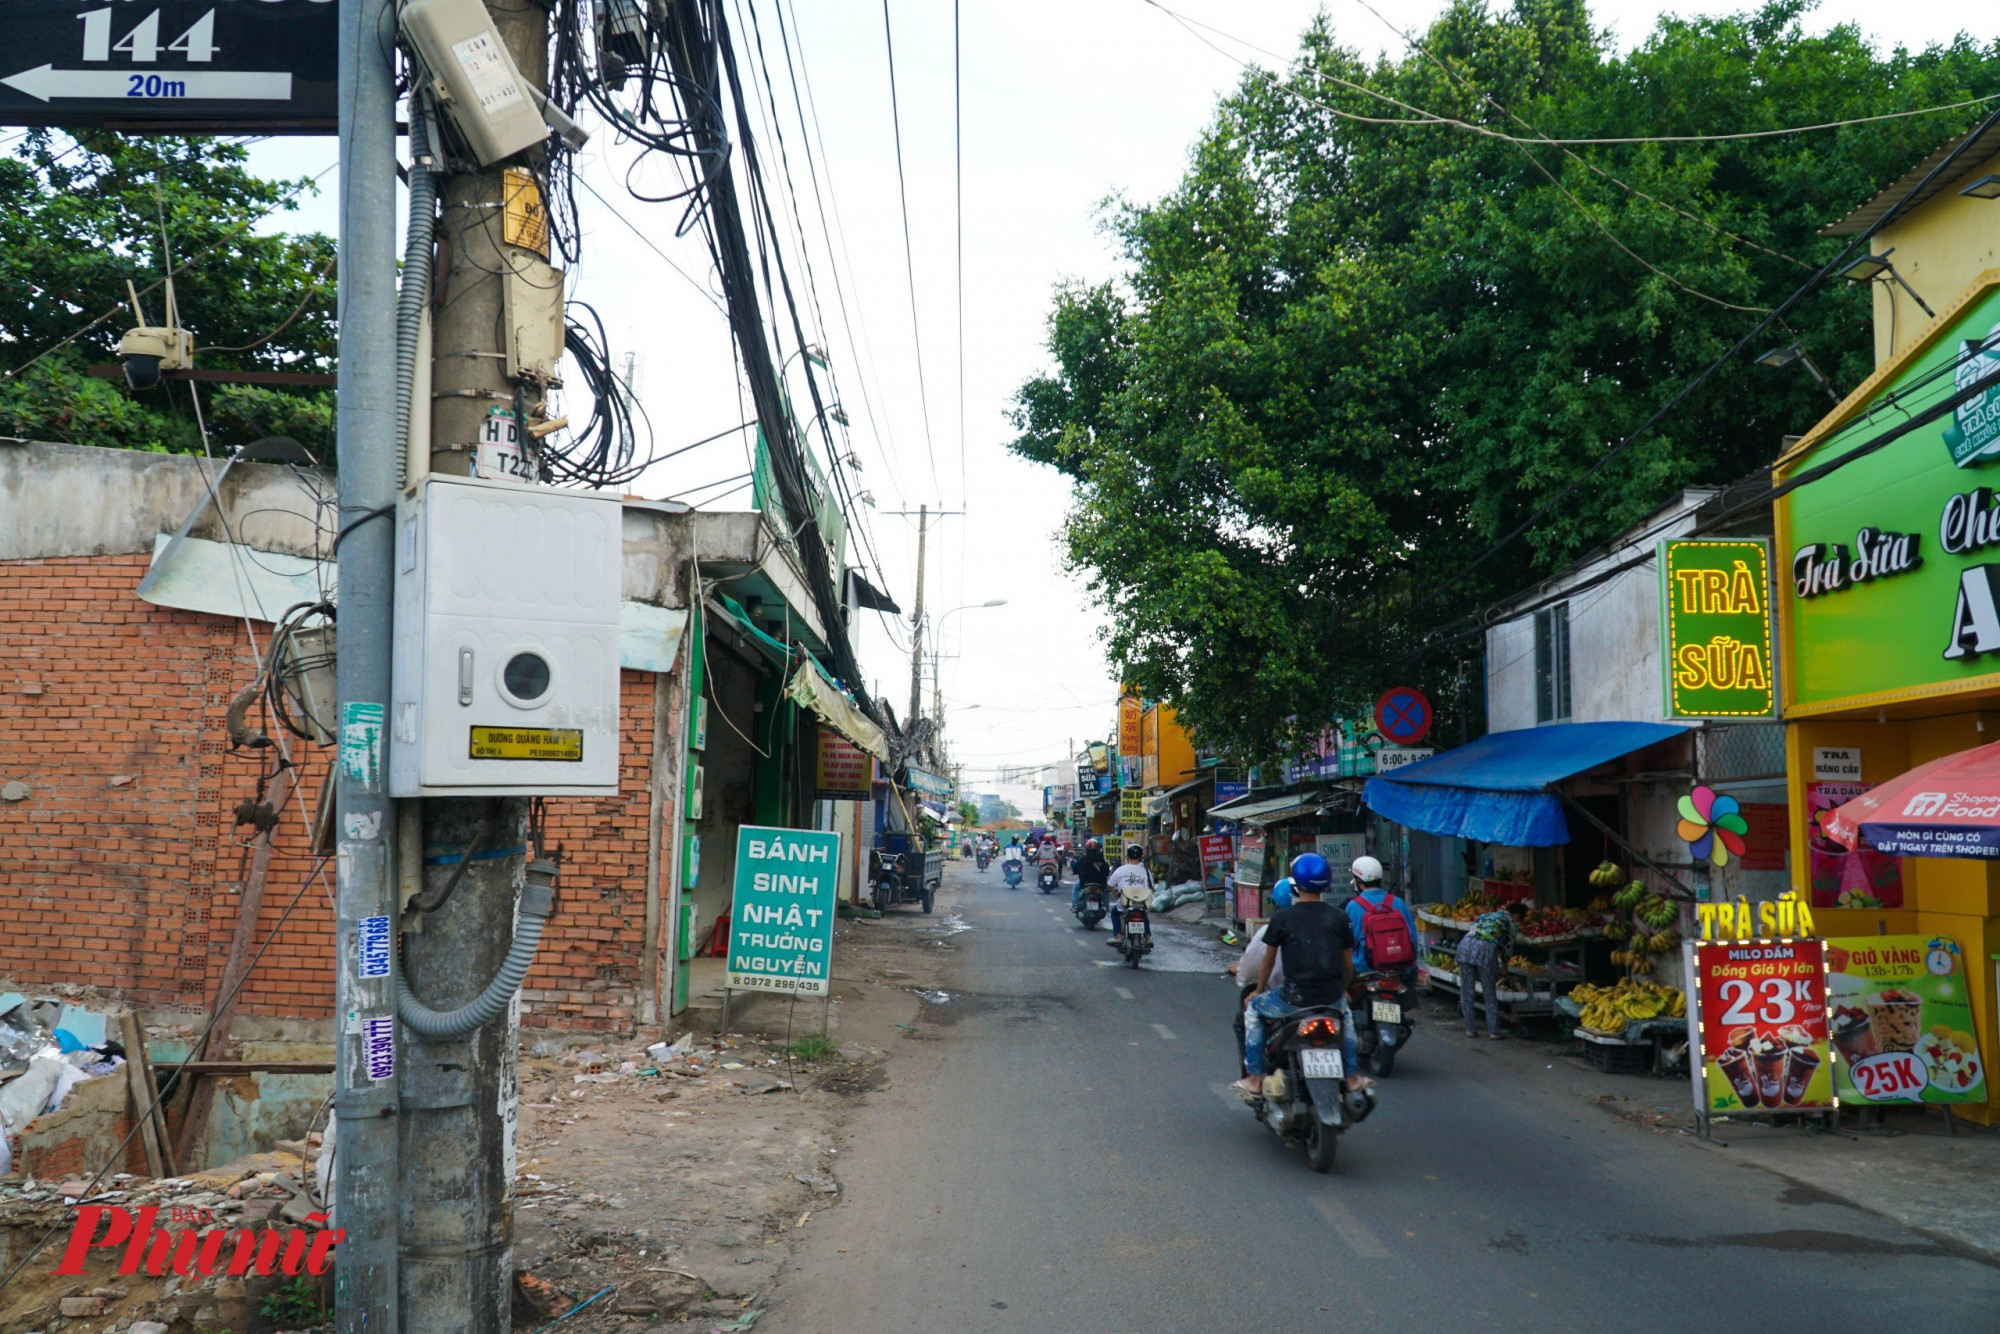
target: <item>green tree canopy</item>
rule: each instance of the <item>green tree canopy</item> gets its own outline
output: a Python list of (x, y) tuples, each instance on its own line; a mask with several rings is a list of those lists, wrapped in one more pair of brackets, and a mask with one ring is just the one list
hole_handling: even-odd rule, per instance
[(335, 347), (335, 241), (321, 234), (267, 234), (258, 223), (293, 207), (311, 182), (262, 180), (247, 171), (241, 143), (203, 138), (131, 138), (93, 131), (76, 140), (36, 130), (0, 161), (0, 348), (0, 434), (83, 444), (198, 453), (204, 449), (190, 391), (196, 391), (217, 451), (263, 436), (289, 433), (329, 463), (332, 455), (332, 391), (170, 382), (136, 394), (119, 381), (89, 377), (86, 367), (114, 362), (118, 339), (135, 321), (127, 300), (127, 280), (140, 292), (149, 323), (165, 323), (164, 278), (171, 253), (181, 323), (194, 333), (197, 365), (206, 369), (331, 371)]
[[(1828, 406), (1807, 374), (1734, 363), (1500, 554), (1466, 576), (1466, 564), (1593, 464), (1839, 250), (1820, 231), (1991, 106), (1777, 137), (1690, 143), (1532, 145), (1439, 124), (1377, 124), (1427, 111), (1518, 138), (1625, 138), (1770, 130), (1928, 107), (2000, 94), (2000, 43), (1879, 52), (1852, 26), (1808, 36), (1799, 21), (1807, 0), (1779, 0), (1737, 17), (1662, 21), (1639, 48), (1621, 55), (1578, 0), (1521, 0), (1506, 13), (1460, 0), (1402, 57), (1369, 64), (1316, 21), (1282, 79), (1253, 71), (1220, 106), (1177, 188), (1153, 204), (1113, 206), (1106, 220), (1127, 261), (1116, 282), (1060, 286), (1048, 324), (1053, 369), (1017, 391), (1013, 451), (1075, 478), (1067, 557), (1111, 610), (1114, 669), (1148, 695), (1169, 699), (1206, 747), (1252, 758), (1284, 752), (1391, 683), (1425, 684), (1448, 710), (1465, 648), (1408, 657), (1430, 630), (1565, 563), (1695, 483), (1730, 482), (1761, 466)], [(1798, 306), (1770, 343), (1800, 338), (1836, 384), (1854, 384), (1871, 369), (1868, 294), (1834, 282)]]

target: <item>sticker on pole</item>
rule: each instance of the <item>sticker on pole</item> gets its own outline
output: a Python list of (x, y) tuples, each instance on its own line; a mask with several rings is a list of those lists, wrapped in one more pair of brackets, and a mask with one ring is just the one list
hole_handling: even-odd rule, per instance
[(379, 1082), (392, 1078), (395, 1072), (394, 1019), (388, 1015), (364, 1019), (362, 1025), (365, 1066), (369, 1080)]
[(729, 989), (762, 990), (820, 997), (829, 993), (833, 922), (842, 843), (839, 833), (745, 825), (739, 828), (726, 984)]
[(391, 941), (390, 918), (384, 914), (360, 918), (356, 925), (359, 974), (364, 979), (389, 977), (391, 969)]
[(343, 777), (370, 792), (379, 791), (382, 772), (382, 734), (386, 708), (380, 703), (351, 701), (342, 706), (339, 761)]
[(1415, 746), (1427, 736), (1432, 727), (1433, 715), (1431, 704), (1423, 693), (1412, 687), (1396, 687), (1385, 692), (1378, 701), (1375, 710), (1375, 722), (1384, 739), (1401, 747)]

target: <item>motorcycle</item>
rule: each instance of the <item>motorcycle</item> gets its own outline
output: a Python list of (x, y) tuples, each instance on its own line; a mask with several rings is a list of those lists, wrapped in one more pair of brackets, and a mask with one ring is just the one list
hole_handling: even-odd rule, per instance
[(1124, 909), (1120, 916), (1120, 936), (1117, 945), (1128, 966), (1135, 969), (1139, 967), (1141, 958), (1153, 949), (1153, 942), (1148, 932), (1148, 916), (1146, 908), (1133, 906)]
[(1397, 1056), (1409, 1040), (1413, 1029), (1407, 1018), (1416, 1005), (1415, 987), (1397, 973), (1371, 971), (1359, 974), (1348, 986), (1348, 1000), (1354, 1017), (1357, 1058), (1366, 1070), (1381, 1078), (1392, 1073)]
[(1016, 861), (1010, 861), (1003, 864), (1003, 871), (1007, 889), (1012, 890), (1020, 889), (1023, 878), (1022, 865)]
[(1284, 1142), (1300, 1146), (1314, 1172), (1326, 1173), (1334, 1164), (1338, 1136), (1368, 1117), (1376, 1105), (1374, 1089), (1346, 1090), (1339, 1011), (1324, 1007), (1308, 1007), (1273, 1025), (1266, 1040), (1262, 1092), (1245, 1098), (1254, 1116)]
[(1092, 884), (1082, 886), (1072, 911), (1085, 929), (1092, 930), (1107, 912), (1107, 906), (1104, 886)]
[(1041, 892), (1045, 894), (1051, 893), (1060, 885), (1060, 873), (1056, 865), (1052, 863), (1045, 863), (1040, 866), (1038, 877), (1038, 886)]
[(982, 850), (976, 854), (976, 863), (977, 869), (980, 873), (984, 873), (989, 867), (991, 859), (990, 854)]

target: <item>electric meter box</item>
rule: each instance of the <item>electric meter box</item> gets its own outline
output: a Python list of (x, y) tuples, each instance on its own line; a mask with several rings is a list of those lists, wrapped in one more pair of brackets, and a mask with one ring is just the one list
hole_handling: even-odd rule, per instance
[(434, 474), (399, 505), (390, 756), (391, 796), (608, 796), (618, 792), (622, 515), (619, 497)]
[(482, 0), (409, 0), (397, 15), (401, 30), (431, 79), (438, 102), (481, 165), (491, 165), (542, 143), (549, 135), (545, 118), (534, 103), (538, 93), (525, 82)]

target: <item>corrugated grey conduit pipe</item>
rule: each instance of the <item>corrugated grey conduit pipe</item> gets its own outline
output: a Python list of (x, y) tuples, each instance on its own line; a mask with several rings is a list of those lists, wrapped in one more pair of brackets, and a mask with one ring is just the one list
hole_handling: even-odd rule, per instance
[(554, 908), (554, 882), (558, 868), (553, 861), (538, 859), (528, 864), (513, 941), (495, 976), (479, 996), (465, 1006), (449, 1012), (433, 1011), (412, 996), (399, 968), (396, 979), (397, 1014), (406, 1026), (431, 1039), (447, 1039), (465, 1036), (504, 1015), (530, 969), (545, 925)]
[(436, 178), (431, 166), (428, 100), (420, 89), (410, 97), (409, 143), (412, 160), (409, 178), (409, 210), (397, 310), (395, 454), (399, 490), (407, 481), (409, 440), (412, 416), (417, 406), (412, 404), (422, 311), (430, 295), (436, 207)]

